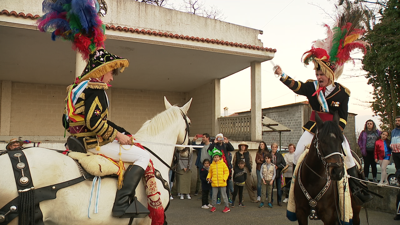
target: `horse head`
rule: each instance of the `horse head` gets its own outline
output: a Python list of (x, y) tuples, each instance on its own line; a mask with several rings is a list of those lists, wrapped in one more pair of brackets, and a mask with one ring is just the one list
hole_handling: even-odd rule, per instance
[(317, 112), (315, 117), (317, 125), (317, 133), (313, 141), (313, 145), (315, 146), (317, 153), (319, 157), (322, 161), (328, 173), (332, 180), (339, 180), (343, 178), (344, 172), (344, 157), (343, 153), (342, 144), (344, 137), (341, 130), (339, 126), (339, 117), (336, 111), (332, 121), (323, 122)]
[(187, 113), (190, 107), (192, 100), (191, 98), (184, 106), (180, 107), (174, 106), (172, 106), (169, 102), (165, 96), (164, 97), (164, 103), (167, 111), (168, 110), (172, 110), (175, 108), (179, 109), (181, 116), (182, 114), (182, 119), (177, 128), (179, 131), (179, 133), (177, 137), (177, 144), (181, 144), (185, 145), (188, 144), (189, 140), (189, 134), (191, 121), (187, 115)]

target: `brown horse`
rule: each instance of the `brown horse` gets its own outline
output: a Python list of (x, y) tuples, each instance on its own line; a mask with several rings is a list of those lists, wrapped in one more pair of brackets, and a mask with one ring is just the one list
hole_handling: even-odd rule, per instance
[[(308, 154), (304, 159), (302, 163), (298, 165), (299, 167), (294, 189), (296, 206), (296, 216), (300, 225), (304, 225), (308, 224), (308, 219), (320, 219), (325, 224), (344, 224), (342, 221), (339, 208), (339, 194), (337, 186), (337, 181), (341, 180), (344, 174), (344, 158), (342, 144), (344, 137), (339, 127), (339, 117), (336, 112), (332, 121), (323, 122), (316, 113), (317, 132), (312, 141)], [(352, 198), (353, 220), (353, 224), (360, 224), (359, 213), (362, 207), (354, 203)]]

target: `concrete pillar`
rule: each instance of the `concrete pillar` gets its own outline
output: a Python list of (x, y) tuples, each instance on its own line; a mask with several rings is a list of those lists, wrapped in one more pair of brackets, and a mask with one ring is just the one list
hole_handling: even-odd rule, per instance
[(83, 60), (81, 54), (78, 52), (76, 52), (76, 58), (75, 73), (75, 77), (77, 77), (81, 75), (87, 63), (87, 62)]
[(220, 83), (220, 79), (215, 79), (213, 88), (214, 90), (214, 95), (212, 101), (213, 106), (212, 107), (212, 134), (209, 135), (215, 135), (219, 133), (219, 128), (218, 119), (221, 115), (221, 102)]
[(261, 93), (261, 63), (259, 62), (252, 62), (251, 65), (251, 141), (261, 141), (262, 139), (262, 124)]
[(10, 135), (11, 117), (11, 108), (12, 82), (10, 81), (2, 81), (1, 98), (1, 104), (0, 108), (1, 112), (1, 116), (0, 121), (1, 119), (0, 125), (1, 123), (0, 131), (0, 135), (3, 136), (8, 136)]

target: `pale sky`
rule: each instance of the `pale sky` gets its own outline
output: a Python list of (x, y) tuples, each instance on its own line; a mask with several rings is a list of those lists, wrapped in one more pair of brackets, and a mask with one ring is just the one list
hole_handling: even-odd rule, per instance
[[(332, 25), (333, 21), (335, 0), (282, 0), (278, 1), (250, 0), (243, 1), (239, 0), (204, 0), (207, 4), (214, 5), (220, 9), (225, 17), (224, 21), (257, 29), (263, 30), (264, 34), (259, 36), (265, 47), (278, 49), (273, 59), (274, 63), (280, 65), (287, 74), (298, 80), (304, 81), (316, 78), (312, 65), (305, 67), (301, 60), (302, 54), (311, 48), (312, 41), (325, 38), (326, 30), (322, 24)], [(358, 114), (356, 118), (356, 130), (359, 131), (363, 129), (366, 120), (372, 118), (378, 125), (379, 119), (373, 116), (371, 108), (365, 102), (372, 101), (372, 86), (367, 84), (367, 79), (363, 76), (349, 78), (349, 75), (362, 75), (367, 73), (361, 69), (361, 61), (357, 60), (353, 63), (347, 63), (343, 74), (337, 81), (352, 91), (349, 104), (349, 112)], [(228, 113), (249, 110), (251, 105), (250, 80), (250, 70), (246, 69), (221, 81), (221, 107), (229, 107)], [(298, 96), (280, 82), (278, 78), (273, 75), (271, 62), (264, 62), (262, 66), (262, 108), (292, 103), (307, 100), (302, 96)], [(352, 58), (361, 58), (363, 54), (356, 54)]]
[[(302, 54), (310, 49), (314, 40), (325, 38), (326, 30), (323, 26), (325, 23), (332, 26), (333, 22), (335, 0), (281, 0), (277, 1), (265, 0), (202, 0), (205, 6), (219, 8), (223, 14), (223, 21), (256, 29), (263, 30), (264, 34), (258, 36), (266, 47), (278, 49), (273, 59), (274, 63), (280, 65), (286, 74), (297, 80), (303, 81), (316, 78), (312, 65), (305, 67), (301, 60)], [(368, 85), (366, 77), (349, 78), (348, 75), (362, 75), (367, 72), (361, 70), (361, 63), (358, 59), (355, 63), (347, 63), (343, 74), (337, 82), (352, 90), (349, 105), (349, 112), (358, 114), (356, 118), (356, 130), (359, 131), (363, 129), (366, 120), (372, 118), (378, 124), (378, 117), (373, 117), (373, 113), (369, 105), (363, 102), (372, 101), (372, 86)], [(223, 107), (229, 107), (228, 114), (250, 110), (251, 100), (250, 70), (247, 69), (221, 80), (221, 110), (223, 114)], [(302, 96), (297, 96), (273, 75), (271, 62), (264, 62), (262, 66), (262, 108), (287, 104), (307, 100)], [(361, 58), (362, 54), (356, 54), (353, 58)]]

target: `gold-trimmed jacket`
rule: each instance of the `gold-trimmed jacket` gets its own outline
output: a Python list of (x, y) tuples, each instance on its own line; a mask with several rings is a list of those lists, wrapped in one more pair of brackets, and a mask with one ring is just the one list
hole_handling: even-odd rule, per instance
[(78, 99), (75, 105), (75, 109), (74, 113), (78, 115), (82, 115), (83, 119), (77, 122), (70, 121), (72, 120), (65, 121), (65, 114), (63, 117), (63, 124), (70, 134), (83, 141), (86, 149), (94, 148), (98, 145), (101, 146), (113, 141), (116, 137), (119, 130), (126, 131), (122, 128), (117, 126), (107, 119), (109, 111), (108, 109), (109, 105), (107, 95), (105, 91), (108, 87), (107, 84), (98, 82), (89, 82), (87, 86)]
[[(328, 96), (324, 96), (329, 107), (329, 113), (333, 114), (337, 111), (340, 118), (339, 125), (343, 131), (347, 123), (348, 111), (348, 103), (350, 95), (350, 91), (346, 87), (336, 82), (334, 83), (335, 87), (334, 89)], [(317, 98), (317, 95), (311, 96), (315, 93), (316, 89), (314, 84), (314, 80), (308, 80), (304, 83), (300, 81), (293, 80), (290, 76), (286, 76), (279, 79), (294, 92), (300, 95), (306, 96), (312, 109), (317, 112), (323, 112), (322, 108)], [(309, 120), (302, 128), (314, 134), (316, 131), (316, 121)]]

